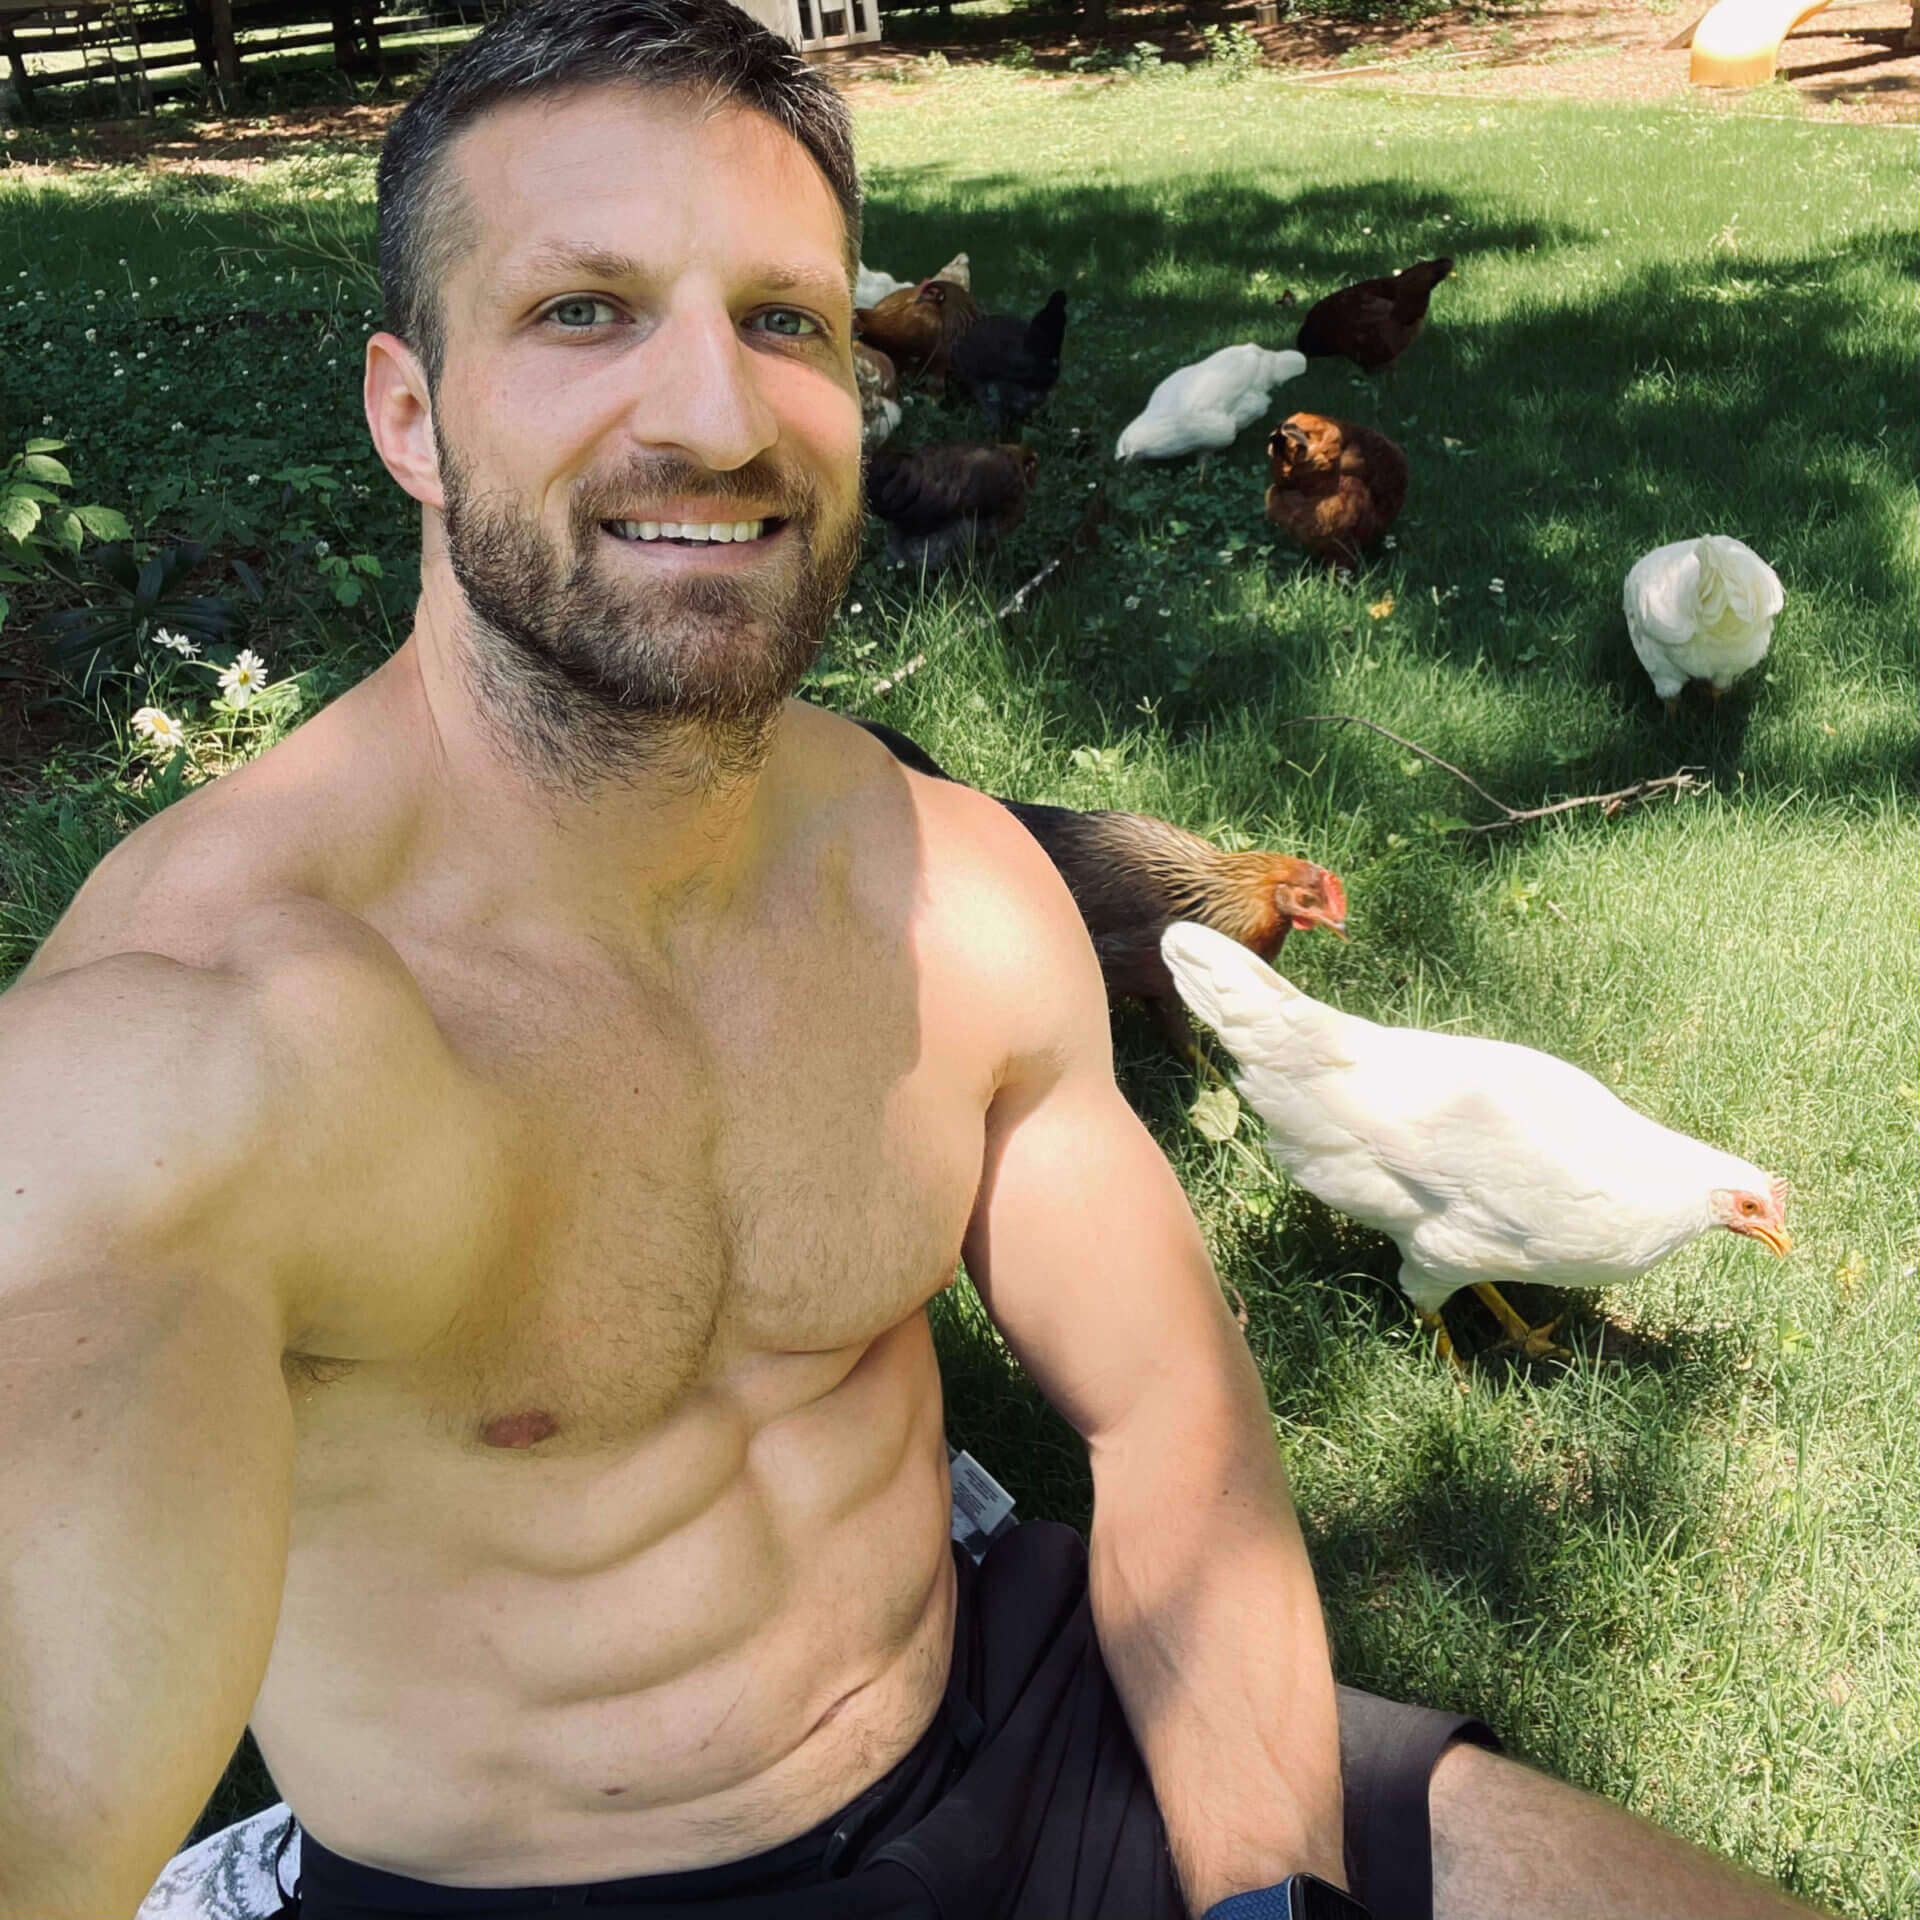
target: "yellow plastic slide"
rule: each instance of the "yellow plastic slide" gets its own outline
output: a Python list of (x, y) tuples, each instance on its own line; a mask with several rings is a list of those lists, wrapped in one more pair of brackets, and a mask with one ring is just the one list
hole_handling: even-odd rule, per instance
[(1690, 79), (1696, 85), (1723, 88), (1738, 88), (1764, 84), (1774, 76), (1780, 42), (1805, 20), (1824, 9), (1831, 0), (1719, 0), (1700, 21), (1691, 38)]

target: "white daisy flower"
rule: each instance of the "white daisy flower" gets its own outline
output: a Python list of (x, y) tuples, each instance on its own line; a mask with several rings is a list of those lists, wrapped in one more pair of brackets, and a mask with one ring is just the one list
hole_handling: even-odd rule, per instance
[(197, 658), (198, 648), (195, 642), (185, 634), (161, 628), (155, 630), (152, 636), (155, 643), (172, 651), (187, 659)]
[(266, 681), (266, 662), (253, 650), (243, 650), (232, 665), (218, 675), (218, 686), (233, 707), (243, 708), (263, 689)]
[(245, 707), (267, 683), (267, 664), (251, 647), (247, 647), (219, 679), (220, 690), (235, 707)]
[(1137, 595), (1128, 595), (1123, 602), (1123, 607), (1129, 611), (1137, 610), (1141, 604), (1141, 598)]
[(178, 723), (161, 708), (146, 706), (136, 711), (132, 717), (132, 725), (136, 733), (163, 753), (170, 753), (185, 746), (185, 733)]

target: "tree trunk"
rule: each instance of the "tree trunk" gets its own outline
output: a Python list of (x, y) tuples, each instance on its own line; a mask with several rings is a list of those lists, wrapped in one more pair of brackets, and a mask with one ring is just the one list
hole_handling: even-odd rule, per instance
[(1086, 37), (1096, 37), (1104, 34), (1108, 25), (1107, 10), (1107, 0), (1080, 0), (1079, 19), (1079, 32)]

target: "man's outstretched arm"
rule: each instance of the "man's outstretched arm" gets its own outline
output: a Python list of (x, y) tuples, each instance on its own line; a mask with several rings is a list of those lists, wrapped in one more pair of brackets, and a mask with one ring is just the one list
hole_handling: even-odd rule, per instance
[(0, 1628), (0, 1913), (54, 1916), (130, 1913), (187, 1831), (240, 1737), (271, 1648), (286, 1560), (293, 1426), (280, 1368), (283, 1326), (271, 1292), (238, 1266), (239, 1240), (215, 1223), (245, 1218), (250, 1158), (243, 1139), (255, 1090), (226, 1000), (209, 976), (151, 955), (126, 955), (20, 987), (0, 1001), (0, 1538), (6, 1541)]
[(1195, 1909), (1301, 1870), (1344, 1885), (1336, 1703), (1320, 1608), (1256, 1370), (1223, 1300), (1184, 1194), (1165, 1159), (1114, 1086), (1103, 982), (1071, 902), (1049, 873), (1032, 876), (1036, 920), (1007, 931), (1025, 979), (1021, 1035), (990, 1111), (982, 1186), (965, 1247), (968, 1270), (1015, 1353), (1089, 1446), (1095, 1484), (1090, 1584), (1098, 1638), (1154, 1785), (1186, 1896)]

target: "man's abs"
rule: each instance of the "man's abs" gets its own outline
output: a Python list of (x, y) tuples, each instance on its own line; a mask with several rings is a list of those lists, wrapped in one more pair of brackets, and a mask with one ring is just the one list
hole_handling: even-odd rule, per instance
[(749, 1357), (697, 1391), (639, 1443), (612, 1454), (539, 1458), (539, 1448), (468, 1449), (371, 1413), (391, 1389), (365, 1369), (330, 1384), (292, 1383), (302, 1429), (292, 1551), (274, 1654), (252, 1723), (281, 1792), (325, 1846), (371, 1865), (449, 1884), (502, 1885), (626, 1877), (746, 1856), (811, 1827), (898, 1761), (932, 1718), (950, 1655), (952, 1588), (939, 1388), (925, 1316), (918, 1312), (860, 1351)]

